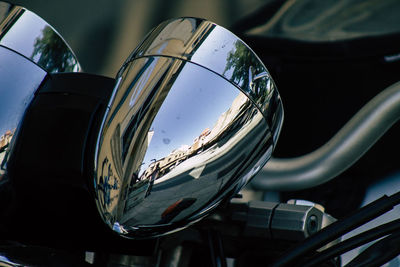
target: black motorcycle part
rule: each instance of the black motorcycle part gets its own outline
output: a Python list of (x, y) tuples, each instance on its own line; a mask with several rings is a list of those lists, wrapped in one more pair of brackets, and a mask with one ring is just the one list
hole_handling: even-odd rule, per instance
[(317, 249), (358, 227), (374, 219), (388, 211), (400, 203), (400, 192), (399, 192), (388, 197), (385, 195), (377, 200), (360, 209), (352, 215), (344, 219), (336, 221), (312, 236), (297, 245), (286, 254), (275, 262), (272, 266), (292, 266), (298, 260), (306, 256), (313, 251)]
[(325, 261), (338, 256), (351, 250), (383, 237), (394, 232), (399, 231), (400, 227), (400, 219), (399, 219), (383, 224), (379, 226), (348, 239), (324, 250), (302, 264), (305, 267), (316, 266), (321, 263)]
[(378, 241), (369, 247), (356, 257), (352, 261), (345, 265), (345, 267), (357, 267), (368, 266), (375, 267), (381, 266), (388, 262), (400, 254), (400, 245), (399, 247), (400, 240), (400, 232), (396, 232), (388, 236), (383, 239)]

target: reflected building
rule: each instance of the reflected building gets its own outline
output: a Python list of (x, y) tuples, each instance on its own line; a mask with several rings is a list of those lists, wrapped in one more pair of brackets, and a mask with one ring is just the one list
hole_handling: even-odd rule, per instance
[(15, 128), (14, 130), (11, 131), (11, 130), (6, 131), (3, 135), (0, 136), (0, 181), (4, 174), (5, 174), (6, 166), (7, 148), (8, 148), (10, 144), (12, 139), (15, 132)]
[(191, 147), (192, 152), (193, 151), (196, 151), (202, 148), (206, 141), (205, 140), (206, 138), (210, 133), (211, 132), (209, 128), (206, 128), (199, 136), (195, 138), (193, 143)]
[[(140, 177), (136, 177), (134, 183), (131, 182), (127, 199), (127, 204), (124, 209), (124, 213), (128, 212), (149, 195), (154, 183), (158, 183), (157, 179), (162, 178), (163, 182), (166, 180), (166, 175), (181, 163), (188, 159), (193, 157), (216, 144), (221, 139), (221, 135), (229, 132), (229, 128), (233, 126), (238, 118), (237, 115), (242, 113), (249, 105), (248, 99), (243, 93), (238, 93), (229, 109), (220, 115), (212, 128), (207, 128), (200, 133), (194, 140), (190, 146), (185, 144), (174, 150), (167, 156), (157, 160), (156, 159), (151, 163), (149, 165)], [(151, 136), (155, 134), (151, 131)], [(151, 143), (147, 143), (148, 146)]]
[(1, 136), (0, 137), (0, 153), (2, 153), (8, 146), (11, 142), (11, 140), (14, 134), (14, 131), (7, 130), (6, 133)]
[[(183, 161), (188, 158), (193, 156), (212, 146), (219, 138), (221, 133), (226, 132), (226, 129), (230, 127), (237, 118), (237, 114), (240, 114), (240, 110), (243, 110), (246, 105), (248, 98), (240, 92), (233, 102), (230, 108), (220, 116), (212, 129), (207, 128), (196, 137), (190, 146), (185, 144), (178, 148), (173, 150), (168, 156), (157, 160), (155, 159), (148, 167), (139, 178), (139, 181), (148, 179), (157, 172), (157, 179), (170, 171)], [(154, 131), (152, 131), (150, 136), (154, 135)]]
[(212, 129), (204, 138), (204, 144), (212, 142), (212, 140), (216, 139), (220, 133), (224, 132), (224, 129), (229, 127), (237, 117), (237, 113), (238, 114), (242, 113), (239, 111), (241, 111), (248, 101), (248, 99), (244, 94), (240, 93), (237, 96), (234, 100), (231, 107), (219, 117), (216, 123)]

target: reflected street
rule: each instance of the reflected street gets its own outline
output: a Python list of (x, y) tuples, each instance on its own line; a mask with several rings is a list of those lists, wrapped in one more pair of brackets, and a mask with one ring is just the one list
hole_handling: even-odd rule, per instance
[[(213, 146), (197, 155), (186, 160), (174, 168), (164, 176), (154, 182), (152, 193), (147, 197), (133, 199), (129, 197), (127, 202), (128, 208), (126, 213), (120, 222), (126, 225), (136, 225), (138, 222), (143, 223), (155, 223), (161, 219), (160, 214), (177, 200), (189, 195), (198, 201), (179, 214), (174, 220), (178, 220), (190, 215), (207, 202), (210, 195), (215, 195), (229, 182), (230, 178), (235, 176), (240, 168), (241, 163), (246, 162), (249, 156), (246, 148), (249, 146), (255, 146), (259, 145), (259, 134), (264, 134), (266, 126), (264, 123), (258, 124), (263, 117), (259, 115), (254, 119), (249, 124), (258, 125), (259, 128), (252, 129), (251, 125), (247, 128), (253, 131), (243, 131), (237, 134), (236, 140), (232, 139), (222, 147), (217, 143)], [(250, 142), (243, 141), (240, 135), (248, 135)], [(133, 209), (130, 211), (129, 206), (135, 207), (139, 202), (143, 202), (137, 210)], [(224, 149), (232, 149), (230, 154), (223, 154)], [(131, 195), (134, 196), (136, 192), (134, 190)]]

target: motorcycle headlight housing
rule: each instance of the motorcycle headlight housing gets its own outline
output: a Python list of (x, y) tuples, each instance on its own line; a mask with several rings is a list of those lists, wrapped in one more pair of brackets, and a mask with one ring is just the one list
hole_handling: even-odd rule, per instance
[(278, 137), (283, 117), (282, 104), (276, 87), (266, 68), (256, 55), (243, 41), (227, 30), (211, 22), (195, 18), (180, 18), (167, 21), (154, 28), (128, 58), (118, 74), (115, 87), (105, 113), (96, 146), (93, 182), (97, 207), (103, 219), (110, 228), (124, 236), (135, 238), (145, 238), (161, 235), (185, 227), (205, 216), (223, 200), (236, 194), (264, 165), (270, 157)]
[(81, 68), (74, 54), (68, 45), (64, 40), (48, 23), (38, 16), (30, 11), (22, 7), (3, 2), (0, 2), (0, 58), (1, 62), (0, 69), (0, 182), (6, 171), (6, 154), (9, 149), (9, 146), (24, 113), (38, 89), (49, 73), (79, 72)]

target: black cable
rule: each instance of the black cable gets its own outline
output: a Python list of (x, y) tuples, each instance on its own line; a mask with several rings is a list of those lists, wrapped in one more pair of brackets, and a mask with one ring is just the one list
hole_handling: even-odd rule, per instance
[(390, 210), (396, 205), (400, 203), (400, 192), (398, 192), (389, 197), (385, 195), (355, 212), (354, 214), (344, 219), (335, 222), (298, 244), (292, 249), (271, 265), (275, 267), (292, 265), (302, 257), (306, 256), (309, 253), (336, 239), (346, 233), (385, 213)]
[(377, 242), (370, 246), (351, 261), (344, 267), (357, 267), (370, 266), (368, 267), (380, 266), (388, 262), (395, 257), (400, 254), (400, 232), (395, 232), (397, 233), (392, 234)]
[(327, 260), (340, 255), (351, 250), (360, 246), (368, 243), (384, 236), (392, 233), (400, 229), (400, 219), (398, 219), (378, 226), (370, 230), (364, 232), (348, 239), (328, 248), (309, 259), (301, 265), (304, 267), (316, 266), (321, 263)]

